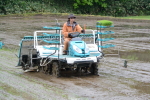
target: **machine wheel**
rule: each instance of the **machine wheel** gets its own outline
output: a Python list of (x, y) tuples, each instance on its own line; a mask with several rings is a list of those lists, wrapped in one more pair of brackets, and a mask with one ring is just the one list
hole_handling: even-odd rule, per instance
[(77, 67), (76, 69), (76, 73), (81, 73), (82, 71), (81, 67)]
[(44, 66), (42, 66), (42, 70), (44, 74), (45, 72), (45, 75), (48, 71), (48, 65)]
[(60, 77), (60, 76), (59, 63), (57, 62), (53, 62), (52, 67), (52, 75), (56, 77)]
[(51, 74), (52, 72), (52, 65), (50, 64), (45, 65), (47, 66), (42, 66), (42, 72), (46, 74)]
[(98, 75), (98, 64), (97, 63), (93, 63), (91, 66), (90, 70), (91, 74), (96, 75)]

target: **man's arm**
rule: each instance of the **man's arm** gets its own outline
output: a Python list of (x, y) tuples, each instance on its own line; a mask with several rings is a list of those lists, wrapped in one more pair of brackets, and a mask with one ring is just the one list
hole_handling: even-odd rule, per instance
[(76, 26), (77, 32), (80, 32), (81, 34), (82, 29), (79, 24)]
[(64, 23), (62, 31), (64, 32), (62, 32), (65, 38), (68, 38), (68, 34), (67, 27), (66, 23)]

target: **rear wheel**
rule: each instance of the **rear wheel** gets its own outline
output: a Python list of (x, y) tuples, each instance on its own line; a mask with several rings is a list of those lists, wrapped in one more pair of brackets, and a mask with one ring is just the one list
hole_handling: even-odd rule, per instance
[(21, 61), (21, 65), (23, 70), (29, 69), (28, 60), (28, 55), (22, 55), (22, 60), (19, 61)]
[(52, 67), (52, 75), (56, 77), (60, 77), (60, 76), (59, 63), (57, 62), (53, 62)]
[(90, 70), (91, 74), (96, 75), (98, 75), (98, 64), (97, 63), (93, 63), (91, 66)]

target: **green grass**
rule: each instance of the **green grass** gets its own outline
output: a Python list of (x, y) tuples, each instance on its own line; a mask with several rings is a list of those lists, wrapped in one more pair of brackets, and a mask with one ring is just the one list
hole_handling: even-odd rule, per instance
[[(35, 13), (37, 12), (33, 13), (29, 13), (19, 14), (12, 14), (4, 15), (0, 15), (0, 17), (13, 16), (25, 16), (25, 17), (29, 16), (42, 15), (68, 15), (68, 13), (57, 13), (43, 12)], [(130, 19), (137, 19), (150, 20), (150, 15), (146, 16), (133, 16), (121, 17), (110, 17), (112, 18), (117, 18)], [(111, 16), (105, 16), (97, 15), (93, 15), (81, 14), (77, 14), (75, 15), (86, 16), (91, 16), (95, 17), (93, 16), (102, 17), (109, 17)], [(101, 22), (107, 25), (105, 26), (110, 26), (108, 25), (113, 24), (113, 22), (109, 22), (106, 20), (102, 21), (101, 19), (100, 22), (103, 21)]]
[(141, 19), (146, 20), (150, 20), (150, 16), (130, 16), (126, 17), (121, 17), (119, 18), (131, 19)]
[(0, 15), (0, 17), (13, 17), (11, 16), (20, 17), (20, 16), (23, 17), (21, 16), (26, 17), (31, 16), (42, 15), (40, 16), (44, 15), (42, 16), (46, 15), (44, 16), (55, 15), (59, 15), (57, 16), (61, 15), (59, 16), (63, 15), (61, 16), (66, 15), (70, 14), (68, 13), (58, 13), (44, 12), (38, 12), (40, 13), (36, 12), (31, 12), (33, 13), (29, 13), (17, 14), (10, 14), (4, 15)]

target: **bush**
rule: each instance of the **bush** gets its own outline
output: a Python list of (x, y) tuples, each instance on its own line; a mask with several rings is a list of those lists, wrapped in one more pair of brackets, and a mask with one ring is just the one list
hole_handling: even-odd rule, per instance
[(150, 15), (150, 0), (0, 0), (0, 15), (7, 14), (19, 14), (39, 12), (43, 12), (60, 13), (68, 13), (85, 14), (99, 15), (114, 16), (118, 16), (143, 15)]

